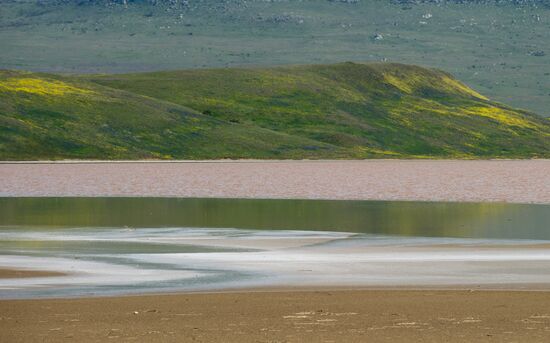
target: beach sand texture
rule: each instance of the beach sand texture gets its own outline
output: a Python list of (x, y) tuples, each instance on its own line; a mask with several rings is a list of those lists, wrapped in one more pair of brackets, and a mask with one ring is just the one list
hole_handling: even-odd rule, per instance
[(45, 277), (62, 276), (66, 274), (62, 273), (53, 271), (35, 270), (16, 269), (0, 268), (0, 279), (11, 279), (26, 278)]
[(46, 163), (0, 163), (0, 196), (149, 196), (174, 197), (268, 198), (376, 200), (463, 201), (488, 201), (526, 203), (550, 203), (550, 160), (487, 160), (477, 161), (439, 160), (366, 160), (362, 161), (236, 161), (168, 162)]
[(55, 342), (64, 341), (87, 342), (124, 341), (159, 342), (478, 342), (548, 342), (550, 338), (550, 292), (466, 291), (429, 291), (373, 290), (321, 291), (225, 293), (166, 295), (87, 299), (17, 300), (0, 302), (0, 329), (2, 342)]
[[(331, 290), (318, 287), (314, 290), (286, 288), (272, 291), (258, 290), (218, 293), (198, 293), (66, 299), (0, 300), (0, 342), (51, 342), (66, 341), (89, 342), (118, 341), (162, 342), (471, 342), (550, 342), (550, 291), (469, 290), (342, 290)], [(456, 201), (499, 201), (523, 203), (550, 203), (550, 160), (498, 161), (401, 161), (380, 160), (374, 161), (260, 161), (88, 163), (0, 163), (0, 196), (134, 196), (334, 199)], [(43, 276), (12, 269), (0, 270), (1, 277)]]

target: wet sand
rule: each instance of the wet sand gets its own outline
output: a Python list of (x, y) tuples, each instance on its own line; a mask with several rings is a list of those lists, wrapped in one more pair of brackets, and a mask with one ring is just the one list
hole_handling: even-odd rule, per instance
[(1, 340), (7, 342), (54, 342), (67, 340), (81, 342), (123, 341), (158, 342), (390, 342), (394, 341), (451, 342), (546, 342), (550, 340), (550, 292), (469, 291), (431, 291), (328, 290), (320, 291), (225, 293), (167, 295), (87, 299), (27, 300), (0, 301), (0, 324)]
[(216, 291), (255, 289), (272, 289), (308, 287), (314, 289), (329, 287), (365, 288), (370, 287), (404, 288), (542, 290), (550, 290), (550, 251), (547, 241), (497, 240), (457, 238), (377, 236), (321, 231), (266, 231), (227, 229), (170, 228), (162, 229), (81, 228), (57, 230), (22, 230), (16, 229), (2, 229), (3, 244), (0, 259), (0, 267), (14, 269), (32, 269), (67, 273), (65, 277), (14, 279), (0, 279), (0, 299), (15, 299), (130, 295), (175, 292)]
[(550, 203), (550, 160), (482, 160), (470, 161), (448, 160), (366, 160), (362, 161), (220, 161), (132, 162), (0, 163), (0, 196), (148, 196), (173, 197), (265, 198), (336, 199), (359, 200), (386, 200), (510, 202), (517, 203)]
[(41, 277), (47, 277), (62, 276), (67, 275), (64, 273), (51, 271), (37, 270), (10, 269), (4, 268), (0, 268), (0, 279), (24, 278)]

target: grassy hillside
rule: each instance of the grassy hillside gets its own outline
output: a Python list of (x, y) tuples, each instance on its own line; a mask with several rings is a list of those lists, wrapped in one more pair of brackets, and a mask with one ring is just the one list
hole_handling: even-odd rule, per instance
[(2, 0), (0, 14), (0, 68), (54, 72), (91, 73), (129, 72), (254, 65), (265, 66), (292, 64), (333, 63), (347, 61), (386, 61), (431, 66), (448, 71), (490, 98), (550, 117), (550, 9), (548, 0), (419, 1), (381, 0), (338, 1), (321, 0), (301, 1), (227, 0), (157, 1), (135, 0), (123, 5), (121, 0)]
[(480, 156), (547, 156), (550, 152), (550, 126), (548, 120), (492, 102), (443, 72), (399, 64), (367, 64), (344, 63), (332, 65), (301, 66), (260, 69), (221, 69), (104, 76), (90, 78), (96, 83), (175, 103), (195, 109), (211, 117), (230, 122), (256, 126), (345, 148), (351, 156), (366, 156), (372, 153), (398, 157), (423, 156), (473, 157)]
[(331, 156), (338, 153), (338, 148), (314, 141), (245, 125), (237, 125), (206, 116), (181, 106), (122, 91), (51, 75), (5, 71), (0, 73), (0, 160), (70, 159), (102, 159), (179, 158), (198, 159), (244, 157), (267, 158), (280, 155), (290, 158), (303, 156), (305, 149), (310, 156)]
[(529, 113), (492, 102), (442, 71), (398, 64), (370, 64), (343, 63), (331, 65), (296, 66), (274, 68), (212, 69), (130, 74), (62, 77), (53, 75), (3, 71), (0, 78), (0, 159), (83, 158), (175, 158), (179, 159), (240, 158), (373, 158), (440, 157), (469, 158), (504, 157), (550, 157), (550, 121)]

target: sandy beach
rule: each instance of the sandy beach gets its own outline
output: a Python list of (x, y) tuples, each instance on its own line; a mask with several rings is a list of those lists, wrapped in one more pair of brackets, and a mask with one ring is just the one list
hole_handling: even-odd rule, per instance
[(57, 272), (40, 270), (36, 270), (14, 269), (0, 268), (0, 279), (9, 279), (24, 278), (43, 277), (62, 276), (67, 274)]
[[(535, 242), (467, 240), (354, 236), (348, 233), (288, 231), (233, 231), (226, 229), (165, 228), (138, 229), (122, 227), (107, 229), (22, 230), (6, 227), (0, 282), (5, 299), (0, 300), (0, 342), (115, 341), (168, 342), (382, 342), (394, 341), (453, 342), (491, 341), (498, 342), (544, 342), (550, 340), (549, 246), (541, 241)], [(12, 197), (43, 196), (121, 196), (391, 200), (511, 202), (550, 204), (550, 160), (498, 161), (383, 161), (273, 161), (141, 162), (0, 163), (0, 196)], [(202, 286), (217, 279), (220, 285), (208, 294)], [(244, 276), (249, 288), (229, 287)], [(131, 283), (134, 292), (116, 292)], [(171, 287), (181, 290), (176, 294), (165, 294)], [(179, 283), (190, 282), (187, 292)], [(117, 254), (116, 264), (108, 262)], [(40, 270), (26, 270), (31, 265)], [(29, 256), (19, 254), (22, 248)], [(153, 290), (156, 294), (142, 295)]]
[(210, 161), (154, 162), (110, 162), (0, 163), (0, 196), (140, 196), (165, 197), (271, 198), (374, 200), (464, 201), (479, 202), (550, 203), (550, 160), (478, 160), (474, 161), (442, 160), (364, 160), (360, 161)]
[(550, 338), (550, 292), (462, 291), (342, 290), (297, 291), (163, 295), (133, 297), (0, 301), (0, 329), (2, 342), (50, 342), (67, 341), (90, 342), (117, 341), (172, 342), (388, 342), (396, 341), (437, 342), (547, 342)]

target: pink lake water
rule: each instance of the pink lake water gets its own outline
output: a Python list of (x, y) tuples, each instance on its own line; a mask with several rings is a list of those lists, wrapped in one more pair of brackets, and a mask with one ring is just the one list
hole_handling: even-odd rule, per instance
[(395, 200), (479, 202), (550, 203), (550, 160), (494, 160), (472, 161), (446, 160), (365, 160), (361, 161), (190, 161), (168, 162), (88, 162), (0, 163), (0, 196), (143, 196), (166, 197), (262, 198), (336, 199), (359, 200)]

